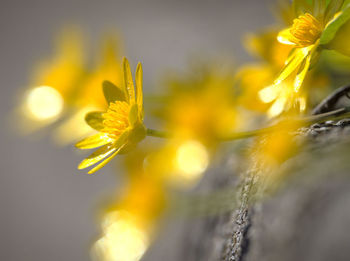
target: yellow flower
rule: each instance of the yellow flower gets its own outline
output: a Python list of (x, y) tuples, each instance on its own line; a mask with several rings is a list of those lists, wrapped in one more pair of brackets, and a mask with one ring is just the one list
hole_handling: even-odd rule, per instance
[(200, 141), (192, 139), (175, 138), (168, 141), (161, 147), (149, 155), (148, 156), (145, 161), (145, 168), (146, 172), (158, 177), (158, 179), (169, 185), (177, 187), (188, 188), (196, 185), (209, 166), (210, 156), (208, 148), (201, 143)]
[[(293, 79), (290, 77), (279, 85), (273, 85), (273, 83), (293, 47), (282, 44), (276, 40), (278, 32), (275, 28), (268, 28), (256, 34), (250, 34), (246, 37), (244, 42), (249, 52), (258, 58), (259, 62), (245, 65), (238, 71), (237, 75), (238, 85), (241, 90), (238, 100), (239, 105), (250, 110), (266, 113), (270, 117), (276, 116), (285, 111), (296, 110), (302, 113), (306, 108), (308, 97), (307, 93), (303, 89), (297, 93), (294, 92), (293, 85)], [(324, 74), (320, 75), (319, 71), (314, 71), (307, 75), (304, 85), (311, 87), (310, 89), (319, 91), (328, 85), (328, 76)], [(253, 74), (254, 80), (251, 79)]]
[(129, 213), (121, 210), (117, 210), (107, 214), (104, 218), (102, 225), (103, 235), (93, 244), (92, 253), (93, 260), (100, 261), (136, 261), (140, 260), (150, 244), (149, 234), (138, 224), (137, 219)]
[[(147, 249), (153, 238), (155, 231), (157, 222), (163, 213), (166, 205), (165, 190), (162, 184), (149, 175), (141, 170), (137, 174), (133, 173), (128, 185), (117, 204), (108, 208), (106, 213), (103, 218), (102, 227), (102, 235), (95, 243), (92, 250), (94, 255), (97, 259), (103, 261), (135, 261), (139, 260)], [(141, 167), (136, 162), (137, 168)]]
[(84, 71), (83, 44), (81, 33), (76, 28), (67, 28), (58, 36), (56, 51), (53, 57), (40, 62), (35, 68), (32, 78), (31, 87), (24, 101), (22, 111), (23, 119), (26, 131), (31, 127), (34, 129), (51, 123), (59, 118), (67, 107), (67, 105), (71, 105), (73, 94), (77, 83)]
[(298, 147), (297, 144), (293, 138), (294, 134), (293, 134), (301, 125), (297, 123), (290, 122), (286, 124), (282, 124), (275, 130), (270, 134), (265, 136), (259, 140), (259, 144), (258, 149), (259, 152), (258, 157), (265, 166), (266, 167), (273, 168), (277, 167), (289, 158), (294, 155), (295, 155)]
[(259, 168), (263, 170), (263, 174), (266, 175), (267, 181), (275, 182), (279, 179), (283, 178), (283, 173), (281, 173), (281, 165), (289, 159), (296, 155), (301, 149), (302, 144), (300, 140), (296, 136), (296, 132), (299, 128), (303, 126), (303, 122), (296, 120), (292, 120), (297, 114), (288, 112), (287, 116), (284, 121), (279, 123), (269, 134), (259, 137), (256, 141), (253, 151), (253, 157), (254, 164), (257, 163), (261, 166)]
[(222, 71), (216, 68), (207, 68), (203, 69), (196, 69), (196, 74), (185, 77), (174, 77), (168, 80), (167, 85), (172, 88), (165, 106), (160, 108), (159, 113), (164, 121), (166, 129), (170, 129), (176, 138), (184, 140), (196, 140), (208, 147), (215, 147), (219, 138), (231, 134), (237, 125), (237, 113), (232, 88), (234, 80), (232, 70)]
[(90, 126), (98, 131), (98, 133), (82, 140), (76, 144), (76, 147), (82, 149), (91, 149), (101, 147), (81, 162), (78, 168), (83, 169), (91, 166), (99, 162), (101, 162), (87, 173), (92, 174), (104, 166), (117, 154), (121, 152), (126, 152), (144, 138), (146, 134), (146, 129), (143, 123), (143, 105), (142, 82), (142, 65), (139, 63), (136, 70), (136, 94), (128, 60), (125, 57), (123, 61), (124, 85), (123, 91), (110, 82), (106, 81), (102, 84), (105, 97), (109, 105), (106, 112), (92, 112), (86, 115), (86, 121)]
[(103, 80), (107, 79), (111, 82), (117, 86), (121, 86), (123, 83), (122, 70), (120, 61), (121, 57), (120, 55), (123, 50), (120, 47), (120, 42), (117, 36), (112, 34), (106, 35), (102, 43), (101, 50), (96, 60), (98, 60), (94, 68), (85, 76), (80, 88), (79, 92), (76, 98), (76, 103), (78, 107), (96, 107), (101, 109), (105, 109), (106, 105), (101, 88), (96, 88)]
[(93, 111), (105, 110), (108, 105), (105, 100), (102, 89), (99, 86), (103, 80), (107, 79), (117, 86), (122, 86), (123, 82), (122, 71), (120, 52), (118, 38), (113, 35), (108, 35), (102, 43), (103, 45), (97, 58), (98, 61), (94, 68), (80, 77), (80, 81), (75, 91), (75, 98), (71, 105), (72, 110), (67, 119), (58, 126), (53, 133), (55, 140), (58, 144), (70, 144), (76, 142), (82, 137), (92, 134), (94, 131), (84, 122), (84, 117), (88, 112)]
[(293, 81), (293, 88), (295, 93), (298, 93), (306, 75), (312, 63), (314, 63), (320, 53), (321, 50), (327, 47), (325, 44), (329, 42), (328, 38), (332, 38), (337, 31), (340, 24), (345, 23), (349, 11), (347, 6), (343, 11), (340, 11), (344, 1), (338, 0), (330, 1), (327, 6), (326, 1), (312, 1), (311, 5), (305, 0), (303, 1), (294, 1), (295, 13), (296, 17), (290, 27), (281, 31), (277, 38), (282, 44), (290, 45), (294, 48), (286, 60), (285, 65), (281, 72), (273, 84), (278, 86), (289, 77), (292, 77)]
[[(290, 47), (282, 44), (276, 40), (277, 32), (274, 28), (269, 28), (255, 34), (249, 34), (244, 40), (244, 45), (250, 53), (259, 59), (259, 62), (243, 66), (237, 73), (238, 84), (241, 90), (241, 92), (238, 98), (238, 103), (247, 109), (265, 113), (267, 110), (269, 115), (270, 115), (269, 109), (273, 103), (277, 98), (276, 92), (269, 92), (269, 99), (262, 99), (261, 95), (259, 95), (261, 90), (272, 84), (275, 78), (288, 55), (291, 49)], [(254, 75), (254, 80), (252, 80), (252, 75)]]

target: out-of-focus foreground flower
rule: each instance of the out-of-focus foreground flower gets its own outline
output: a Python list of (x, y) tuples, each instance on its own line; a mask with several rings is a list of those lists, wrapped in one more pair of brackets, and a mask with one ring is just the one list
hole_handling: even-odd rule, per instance
[(66, 118), (56, 129), (53, 134), (56, 141), (60, 144), (70, 144), (78, 140), (82, 137), (93, 133), (93, 130), (85, 123), (84, 118), (89, 111), (104, 110), (108, 107), (100, 84), (106, 79), (108, 80), (117, 86), (122, 86), (123, 79), (122, 72), (119, 42), (116, 36), (109, 35), (104, 38), (102, 47), (100, 53), (96, 59), (97, 60), (94, 64), (94, 68), (86, 68), (86, 73), (80, 76), (79, 84), (76, 85), (74, 91), (74, 101), (68, 104), (70, 111), (67, 113)]
[(22, 110), (23, 120), (25, 120), (26, 130), (32, 125), (34, 129), (38, 126), (45, 125), (58, 119), (62, 114), (66, 108), (67, 104), (74, 102), (74, 93), (75, 87), (78, 83), (81, 76), (85, 73), (83, 53), (83, 42), (81, 34), (75, 29), (68, 29), (58, 36), (56, 51), (52, 59), (41, 62), (37, 65), (32, 78), (31, 83), (32, 88), (29, 89)]
[(106, 99), (109, 104), (107, 112), (91, 112), (86, 115), (86, 122), (93, 128), (99, 132), (76, 143), (76, 147), (82, 149), (91, 149), (101, 147), (81, 162), (78, 168), (83, 169), (91, 166), (99, 162), (101, 162), (87, 173), (92, 174), (104, 166), (116, 155), (121, 152), (124, 152), (133, 147), (146, 136), (146, 130), (143, 124), (143, 105), (142, 82), (142, 65), (139, 63), (136, 70), (136, 93), (128, 60), (124, 58), (123, 63), (124, 81), (123, 90), (107, 81), (104, 82), (103, 89)]
[(143, 175), (139, 175), (131, 179), (128, 188), (125, 190), (124, 195), (115, 206), (111, 207), (103, 217), (102, 228), (102, 234), (101, 238), (97, 240), (93, 247), (94, 255), (97, 255), (98, 260), (109, 261), (130, 261), (139, 260), (147, 249), (153, 238), (154, 230), (157, 222), (162, 214), (165, 204), (164, 187), (160, 184), (148, 176)]
[(140, 259), (151, 243), (157, 231), (157, 225), (160, 221), (168, 204), (166, 187), (163, 178), (155, 172), (150, 172), (144, 168), (144, 159), (147, 154), (144, 151), (136, 149), (128, 154), (123, 161), (127, 171), (125, 176), (127, 184), (122, 190), (121, 196), (110, 206), (106, 210), (102, 219), (102, 235), (94, 244), (92, 250), (92, 256), (101, 261), (136, 261)]
[(166, 96), (166, 103), (162, 103), (155, 112), (155, 116), (159, 117), (164, 128), (172, 133), (172, 138), (165, 142), (160, 150), (149, 157), (149, 162), (158, 162), (158, 164), (149, 164), (149, 168), (155, 168), (154, 170), (168, 177), (168, 181), (181, 186), (186, 186), (196, 184), (209, 165), (211, 155), (215, 150), (221, 139), (234, 131), (239, 123), (233, 89), (234, 83), (234, 74), (231, 68), (219, 68), (215, 66), (207, 66), (203, 67), (197, 66), (189, 75), (174, 75), (167, 78), (164, 84), (169, 90)]
[[(106, 79), (120, 87), (122, 80), (121, 69), (119, 39), (111, 33), (104, 37), (100, 53), (95, 57), (87, 57), (84, 52), (86, 51), (86, 45), (83, 39), (82, 32), (76, 28), (67, 28), (62, 31), (58, 38), (57, 45), (53, 58), (39, 63), (35, 68), (30, 85), (31, 87), (27, 92), (20, 113), (19, 129), (28, 132), (47, 126), (55, 122), (60, 122), (54, 126), (53, 137), (58, 144), (67, 144), (75, 142), (83, 136), (92, 133), (92, 129), (85, 124), (84, 117), (87, 112), (94, 110), (103, 110), (107, 107), (102, 90), (99, 86)], [(87, 58), (94, 58), (92, 66), (87, 62)]]

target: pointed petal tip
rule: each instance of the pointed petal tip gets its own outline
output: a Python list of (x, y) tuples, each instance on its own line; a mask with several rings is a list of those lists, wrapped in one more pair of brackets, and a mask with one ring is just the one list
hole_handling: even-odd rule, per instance
[(124, 56), (122, 59), (123, 64), (126, 65), (124, 64), (129, 64), (129, 63), (128, 59)]
[(90, 175), (95, 173), (96, 172), (98, 171), (93, 169), (89, 171), (86, 173)]
[(80, 163), (77, 168), (79, 170), (80, 170), (84, 169), (83, 165), (83, 161), (81, 162)]

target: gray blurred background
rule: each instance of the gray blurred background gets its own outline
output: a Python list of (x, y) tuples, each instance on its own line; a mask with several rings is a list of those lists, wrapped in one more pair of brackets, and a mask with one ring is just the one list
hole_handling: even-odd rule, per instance
[[(70, 1), (64, 0), (56, 1), (2, 0), (0, 10), (0, 83), (1, 88), (0, 105), (1, 124), (0, 137), (1, 141), (0, 154), (0, 194), (1, 214), (0, 260), (13, 261), (34, 261), (43, 260), (58, 261), (67, 260), (82, 261), (89, 260), (89, 247), (99, 230), (96, 213), (100, 200), (113, 191), (116, 186), (116, 179), (109, 166), (96, 175), (87, 175), (76, 170), (77, 163), (83, 158), (75, 153), (73, 147), (58, 148), (53, 144), (48, 136), (38, 133), (25, 137), (16, 134), (8, 125), (10, 113), (16, 104), (16, 99), (27, 85), (32, 65), (41, 58), (49, 57), (53, 50), (53, 38), (63, 25), (74, 23), (79, 25), (90, 37), (93, 46), (97, 44), (100, 37), (103, 33), (112, 28), (118, 29), (124, 40), (126, 52), (133, 66), (139, 61), (143, 62), (145, 79), (145, 91), (149, 90), (165, 70), (171, 68), (179, 69), (186, 65), (191, 55), (204, 54), (208, 57), (234, 57), (237, 64), (250, 59), (241, 44), (243, 34), (274, 22), (270, 7), (273, 1), (252, 0), (238, 1), (196, 1), (192, 0), (182, 1), (119, 1), (90, 1), (84, 0)], [(173, 260), (177, 250), (176, 246), (181, 232), (170, 225), (160, 236), (162, 240), (154, 245), (146, 255), (144, 260)]]

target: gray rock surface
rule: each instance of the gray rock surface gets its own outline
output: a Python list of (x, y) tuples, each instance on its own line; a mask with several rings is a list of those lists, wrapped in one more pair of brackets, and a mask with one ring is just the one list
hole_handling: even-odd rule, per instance
[(186, 235), (183, 239), (181, 260), (272, 261), (306, 260), (310, 261), (337, 260), (350, 260), (350, 234), (347, 230), (350, 226), (350, 135), (349, 119), (336, 122), (327, 122), (299, 130), (298, 138), (306, 139), (307, 145), (304, 151), (284, 164), (283, 168), (289, 173), (278, 186), (269, 188), (256, 194), (257, 187), (262, 187), (258, 178), (259, 168), (252, 168), (243, 175), (240, 182), (237, 198), (237, 208), (230, 213), (190, 221), (186, 226)]

